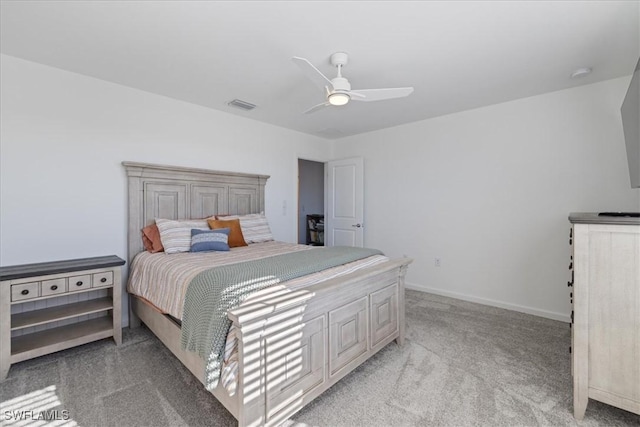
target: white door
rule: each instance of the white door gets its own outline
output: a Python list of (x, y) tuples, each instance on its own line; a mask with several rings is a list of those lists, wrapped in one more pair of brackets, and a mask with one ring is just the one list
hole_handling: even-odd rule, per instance
[(363, 169), (363, 157), (352, 158), (327, 162), (327, 214), (325, 220), (325, 245), (330, 246), (344, 246), (363, 247), (364, 243), (363, 218), (364, 186)]

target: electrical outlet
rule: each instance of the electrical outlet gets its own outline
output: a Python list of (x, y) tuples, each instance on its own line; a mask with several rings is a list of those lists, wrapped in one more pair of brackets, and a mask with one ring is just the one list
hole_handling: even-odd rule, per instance
[(441, 267), (441, 258), (435, 258), (434, 263), (435, 267)]

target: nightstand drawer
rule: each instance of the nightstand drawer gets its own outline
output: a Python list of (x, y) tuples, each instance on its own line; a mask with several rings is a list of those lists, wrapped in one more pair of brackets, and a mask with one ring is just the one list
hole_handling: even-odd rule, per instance
[(98, 287), (109, 286), (113, 285), (113, 271), (107, 271), (109, 272), (96, 273), (92, 275), (92, 287)]
[(59, 278), (57, 279), (47, 280), (41, 282), (41, 287), (40, 296), (46, 296), (53, 295), (65, 293), (67, 290), (67, 278)]
[(39, 297), (39, 286), (40, 282), (28, 282), (30, 283), (17, 284), (11, 286), (11, 301), (17, 301), (30, 299)]
[(71, 292), (83, 290), (91, 288), (91, 275), (82, 275), (80, 276), (75, 276), (69, 277), (68, 289), (70, 293)]

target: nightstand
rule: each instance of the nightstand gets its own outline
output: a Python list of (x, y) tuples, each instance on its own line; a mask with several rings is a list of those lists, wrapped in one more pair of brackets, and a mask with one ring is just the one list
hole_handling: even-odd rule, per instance
[(126, 262), (117, 256), (98, 257), (52, 262), (0, 267), (0, 380), (5, 379), (12, 364), (97, 340), (112, 337), (117, 345), (121, 344), (121, 267)]

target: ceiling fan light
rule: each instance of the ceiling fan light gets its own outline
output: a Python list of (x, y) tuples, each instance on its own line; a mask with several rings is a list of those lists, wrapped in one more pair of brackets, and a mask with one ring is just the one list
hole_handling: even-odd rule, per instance
[(328, 101), (331, 105), (337, 106), (341, 106), (347, 104), (350, 100), (349, 94), (343, 93), (338, 92), (336, 93), (329, 94)]

